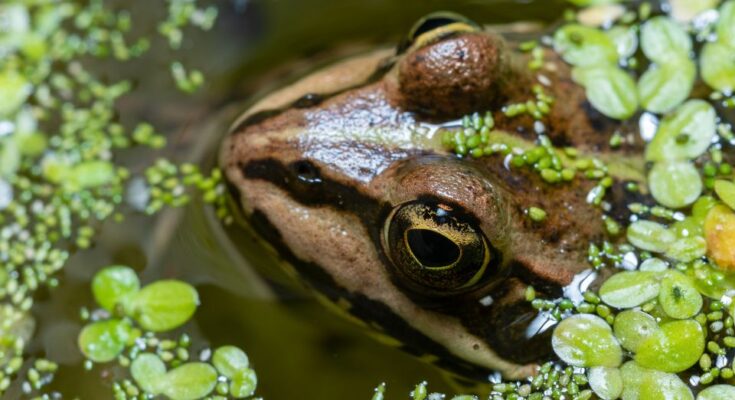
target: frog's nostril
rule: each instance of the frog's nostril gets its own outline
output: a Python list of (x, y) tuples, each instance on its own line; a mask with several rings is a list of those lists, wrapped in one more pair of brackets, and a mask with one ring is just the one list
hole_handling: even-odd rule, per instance
[(299, 180), (306, 183), (317, 183), (321, 182), (321, 176), (318, 168), (314, 164), (307, 160), (299, 160), (291, 164), (291, 169)]
[(460, 248), (450, 239), (443, 235), (432, 230), (424, 229), (411, 229), (406, 232), (406, 240), (408, 247), (416, 259), (423, 265), (428, 268), (438, 268), (447, 267), (457, 262), (461, 254)]

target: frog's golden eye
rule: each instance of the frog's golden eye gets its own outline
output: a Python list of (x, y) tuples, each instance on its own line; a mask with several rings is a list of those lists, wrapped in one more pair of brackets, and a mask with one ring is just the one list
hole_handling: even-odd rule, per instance
[(460, 32), (474, 32), (483, 29), (480, 25), (469, 19), (459, 14), (451, 12), (444, 11), (432, 13), (420, 19), (414, 25), (407, 36), (405, 41), (399, 46), (398, 51), (400, 53), (411, 47), (420, 47), (450, 35)]
[(409, 287), (434, 294), (451, 294), (471, 289), (497, 272), (494, 267), (499, 261), (498, 257), (487, 239), (469, 216), (457, 211), (451, 206), (437, 202), (420, 200), (400, 205), (395, 208), (386, 221), (383, 231), (383, 242), (386, 253), (391, 260), (396, 273)]

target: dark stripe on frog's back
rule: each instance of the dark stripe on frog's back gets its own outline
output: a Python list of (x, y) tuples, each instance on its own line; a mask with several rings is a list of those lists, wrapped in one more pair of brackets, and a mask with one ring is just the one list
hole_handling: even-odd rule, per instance
[(278, 251), (281, 257), (295, 267), (299, 273), (312, 287), (335, 303), (342, 299), (348, 300), (351, 306), (348, 312), (368, 324), (381, 327), (390, 335), (401, 342), (403, 350), (418, 357), (428, 352), (438, 357), (434, 364), (442, 368), (453, 371), (464, 377), (479, 380), (484, 380), (490, 371), (484, 370), (468, 363), (453, 355), (444, 347), (411, 326), (402, 318), (394, 313), (387, 305), (370, 299), (359, 293), (351, 292), (336, 283), (332, 277), (319, 265), (301, 260), (293, 254), (283, 241), (277, 229), (273, 226), (264, 213), (256, 209), (251, 216), (251, 222), (256, 231)]
[(382, 79), (384, 75), (392, 69), (395, 61), (393, 58), (389, 58), (379, 64), (378, 68), (365, 80), (356, 84), (328, 93), (308, 93), (299, 98), (287, 105), (277, 108), (260, 111), (248, 116), (230, 130), (234, 134), (244, 132), (251, 126), (259, 124), (267, 120), (280, 115), (285, 112), (292, 109), (303, 109), (315, 107), (332, 98), (354, 90), (359, 89), (374, 83)]

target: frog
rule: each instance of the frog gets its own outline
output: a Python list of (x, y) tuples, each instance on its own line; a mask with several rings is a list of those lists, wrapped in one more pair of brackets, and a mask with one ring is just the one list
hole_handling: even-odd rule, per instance
[[(535, 375), (541, 362), (551, 357), (550, 337), (555, 320), (534, 308), (528, 297), (529, 290), (541, 297), (557, 298), (584, 279), (586, 285), (598, 280), (587, 259), (589, 244), (611, 239), (603, 221), (608, 218), (626, 222), (627, 178), (616, 178), (608, 191), (604, 208), (590, 203), (588, 196), (597, 183), (580, 177), (560, 184), (548, 184), (534, 170), (511, 167), (503, 156), (475, 157), (457, 155), (442, 144), (440, 131), (459, 124), (463, 116), (488, 111), (496, 125), (491, 135), (512, 143), (531, 145), (543, 134), (555, 145), (604, 159), (625, 159), (632, 169), (639, 168), (640, 140), (635, 127), (604, 117), (589, 104), (583, 88), (574, 83), (570, 69), (554, 51), (544, 50), (545, 65), (539, 72), (528, 68), (529, 54), (519, 50), (519, 40), (505, 37), (458, 14), (439, 12), (420, 19), (398, 46), (377, 48), (328, 65), (262, 97), (242, 113), (223, 138), (218, 158), (241, 218), (280, 259), (285, 271), (304, 283), (320, 299), (413, 354), (468, 379), (486, 380), (494, 373), (513, 380)], [(502, 107), (534, 98), (534, 87), (540, 85), (555, 102), (540, 120), (529, 115), (507, 116)], [(542, 222), (528, 217), (532, 206), (547, 211)], [(620, 146), (611, 146), (610, 139), (614, 132), (626, 138)]]

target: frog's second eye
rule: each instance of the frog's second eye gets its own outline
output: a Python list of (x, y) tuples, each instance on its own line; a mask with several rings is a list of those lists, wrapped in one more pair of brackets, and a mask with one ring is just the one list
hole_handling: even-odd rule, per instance
[(390, 259), (397, 275), (409, 287), (424, 293), (436, 295), (448, 295), (469, 290), (497, 273), (495, 266), (500, 262), (496, 253), (485, 236), (468, 216), (456, 211), (450, 206), (436, 202), (415, 201), (397, 206), (386, 221), (383, 231), (383, 240), (386, 253)]
[(399, 46), (398, 51), (400, 53), (413, 46), (420, 47), (452, 34), (460, 32), (472, 32), (482, 30), (481, 26), (469, 19), (459, 14), (451, 12), (435, 12), (424, 17), (415, 23), (407, 36), (405, 41)]

